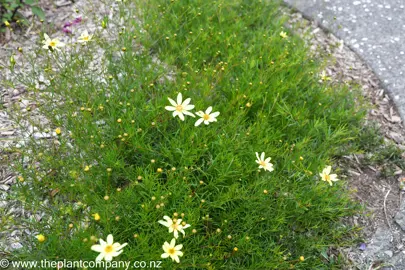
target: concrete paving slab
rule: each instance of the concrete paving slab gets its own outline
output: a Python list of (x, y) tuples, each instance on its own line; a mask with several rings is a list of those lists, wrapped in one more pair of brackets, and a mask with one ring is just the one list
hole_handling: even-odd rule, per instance
[(331, 31), (353, 50), (372, 68), (383, 84), (383, 87), (387, 89), (391, 97), (394, 101), (403, 120), (405, 120), (405, 0), (283, 0), (289, 5), (295, 8), (308, 17), (315, 20), (323, 27)]

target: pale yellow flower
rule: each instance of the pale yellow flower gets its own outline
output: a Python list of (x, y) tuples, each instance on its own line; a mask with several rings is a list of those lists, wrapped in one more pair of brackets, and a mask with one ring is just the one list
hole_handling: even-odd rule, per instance
[(45, 32), (44, 36), (44, 40), (41, 42), (44, 44), (42, 48), (51, 50), (51, 51), (55, 50), (59, 50), (59, 47), (64, 47), (65, 45), (64, 43), (59, 41), (59, 39), (51, 39)]
[(173, 260), (171, 261), (175, 261), (178, 263), (180, 262), (179, 257), (183, 256), (183, 252), (179, 250), (181, 250), (183, 246), (182, 244), (178, 245), (175, 245), (175, 241), (177, 241), (173, 238), (170, 243), (170, 244), (167, 242), (166, 241), (162, 247), (164, 251), (164, 252), (161, 256), (161, 258), (167, 258), (169, 257)]
[(108, 234), (106, 241), (100, 239), (100, 244), (96, 245), (93, 245), (91, 248), (92, 250), (101, 253), (97, 256), (96, 261), (100, 261), (104, 259), (106, 261), (110, 261), (115, 257), (120, 255), (123, 251), (122, 249), (128, 244), (126, 243), (122, 244), (122, 245), (118, 243), (114, 243), (112, 234)]
[(271, 163), (270, 162), (271, 158), (269, 157), (265, 159), (265, 152), (262, 152), (260, 158), (259, 155), (256, 151), (256, 156), (257, 158), (256, 163), (260, 164), (259, 165), (259, 169), (263, 169), (262, 168), (266, 171), (268, 171), (270, 172), (274, 170), (273, 168), (273, 164)]
[(88, 31), (86, 29), (85, 32), (84, 30), (78, 39), (78, 42), (81, 43), (86, 43), (90, 41), (92, 39), (93, 35), (89, 35)]
[(320, 73), (321, 80), (324, 81), (329, 81), (332, 79), (328, 76), (327, 75), (326, 71), (322, 71), (322, 73)]
[(181, 232), (184, 236), (185, 234), (184, 229), (185, 229), (191, 226), (188, 224), (183, 225), (182, 223), (182, 219), (173, 219), (173, 220), (169, 217), (168, 216), (164, 216), (163, 219), (167, 220), (166, 221), (160, 220), (158, 222), (163, 225), (169, 228), (169, 233), (171, 233), (173, 232), (175, 238), (177, 239), (178, 237), (178, 232)]
[(323, 169), (322, 173), (320, 173), (321, 178), (322, 180), (328, 182), (332, 187), (332, 181), (338, 181), (337, 176), (336, 174), (330, 174), (331, 170), (331, 166), (327, 166), (327, 167)]
[(203, 121), (205, 125), (207, 125), (212, 122), (216, 122), (217, 121), (216, 117), (221, 113), (217, 112), (211, 113), (212, 112), (212, 108), (211, 106), (206, 109), (205, 113), (202, 111), (197, 112), (196, 115), (197, 115), (202, 118), (198, 119), (195, 123), (195, 126), (199, 126)]
[(188, 111), (191, 110), (196, 106), (189, 104), (191, 100), (192, 99), (188, 98), (183, 101), (182, 99), (182, 95), (180, 92), (177, 97), (177, 103), (169, 97), (168, 99), (172, 106), (166, 106), (165, 109), (169, 111), (173, 111), (173, 117), (174, 117), (178, 116), (183, 122), (184, 120), (184, 115), (188, 115), (194, 117), (196, 116), (192, 113)]
[(286, 32), (282, 31), (281, 30), (280, 35), (282, 38), (287, 38), (288, 36)]

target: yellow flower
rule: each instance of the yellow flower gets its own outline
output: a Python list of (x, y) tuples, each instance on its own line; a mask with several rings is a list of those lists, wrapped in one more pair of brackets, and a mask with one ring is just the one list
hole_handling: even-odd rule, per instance
[(300, 261), (304, 261), (305, 260), (304, 256), (300, 256), (299, 260), (300, 258)]
[(270, 162), (271, 158), (269, 157), (265, 159), (265, 152), (262, 152), (260, 158), (259, 155), (256, 151), (256, 156), (257, 158), (256, 163), (260, 164), (259, 165), (259, 169), (263, 168), (265, 171), (269, 171), (270, 172), (274, 170), (273, 168), (273, 164), (271, 163)]
[(175, 245), (175, 241), (177, 241), (173, 238), (170, 243), (170, 244), (167, 242), (166, 241), (162, 247), (164, 251), (164, 252), (161, 256), (161, 258), (166, 258), (170, 257), (172, 260), (177, 262), (178, 263), (180, 262), (179, 257), (183, 256), (183, 252), (179, 251), (181, 250), (183, 246), (182, 244), (178, 245)]
[(110, 261), (115, 257), (121, 254), (123, 251), (122, 249), (128, 244), (126, 243), (122, 244), (122, 245), (118, 243), (114, 243), (112, 234), (108, 234), (106, 241), (100, 239), (100, 244), (91, 246), (91, 250), (101, 253), (97, 256), (96, 261), (100, 261), (104, 259), (106, 261)]
[(281, 30), (280, 35), (282, 38), (287, 38), (288, 36), (286, 32), (282, 31)]
[(59, 50), (59, 47), (62, 47), (66, 45), (58, 40), (60, 39), (50, 39), (50, 37), (46, 34), (44, 34), (44, 40), (41, 42), (44, 44), (42, 48), (51, 50), (51, 51), (55, 50)]
[(4, 20), (4, 25), (7, 27), (11, 26), (10, 25), (10, 23), (6, 20), (5, 22)]
[(85, 166), (84, 171), (86, 171), (86, 172), (90, 170), (90, 167), (89, 166)]
[(327, 167), (323, 169), (322, 173), (320, 173), (322, 180), (328, 182), (332, 187), (332, 181), (338, 181), (337, 176), (336, 174), (330, 174), (331, 170), (331, 166), (327, 166)]
[(43, 242), (47, 239), (46, 238), (44, 235), (40, 234), (38, 235), (36, 235), (37, 240), (42, 243)]
[(81, 43), (86, 43), (90, 41), (92, 39), (93, 35), (89, 35), (87, 30), (85, 30), (85, 32), (84, 30), (78, 39), (78, 42)]
[(168, 99), (172, 106), (166, 106), (165, 109), (169, 111), (173, 111), (173, 117), (174, 117), (178, 116), (183, 122), (184, 120), (184, 115), (188, 115), (194, 117), (196, 116), (192, 113), (188, 111), (191, 110), (196, 106), (189, 104), (191, 100), (190, 97), (183, 101), (182, 99), (182, 95), (180, 92), (177, 97), (177, 103), (169, 97)]
[(330, 81), (331, 79), (331, 78), (327, 76), (326, 71), (322, 71), (322, 73), (320, 75), (322, 81)]
[(100, 216), (98, 213), (96, 213), (91, 216), (94, 216), (94, 220), (97, 221), (99, 221), (101, 217)]
[(201, 111), (197, 112), (196, 114), (202, 118), (199, 119), (195, 122), (195, 126), (199, 126), (203, 121), (205, 125), (207, 125), (212, 122), (216, 122), (217, 121), (216, 117), (221, 113), (219, 112), (210, 113), (212, 112), (212, 108), (211, 106), (206, 109), (205, 113)]
[(61, 129), (60, 128), (56, 128), (55, 131), (56, 134), (59, 135), (61, 134)]
[(184, 236), (185, 234), (184, 229), (185, 229), (191, 226), (189, 224), (181, 225), (182, 219), (173, 219), (173, 220), (169, 217), (168, 216), (164, 216), (163, 219), (167, 220), (166, 221), (160, 220), (158, 222), (163, 225), (169, 228), (169, 233), (174, 233), (174, 236), (177, 240), (178, 236), (178, 232), (181, 232)]

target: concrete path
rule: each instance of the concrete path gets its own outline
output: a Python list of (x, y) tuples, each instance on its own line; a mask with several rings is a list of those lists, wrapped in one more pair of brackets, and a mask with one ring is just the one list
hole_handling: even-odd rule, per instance
[(331, 31), (360, 56), (374, 71), (383, 83), (384, 88), (388, 90), (397, 107), (402, 119), (405, 120), (405, 0), (283, 0), (289, 5), (294, 7), (306, 16), (317, 21), (323, 27)]

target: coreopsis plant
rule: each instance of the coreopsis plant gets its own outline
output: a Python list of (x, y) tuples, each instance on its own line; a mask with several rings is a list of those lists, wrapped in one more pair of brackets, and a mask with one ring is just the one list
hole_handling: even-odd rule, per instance
[(202, 117), (195, 122), (195, 126), (199, 126), (203, 121), (205, 125), (207, 125), (212, 122), (216, 122), (217, 121), (216, 117), (221, 113), (219, 112), (217, 112), (211, 113), (213, 108), (211, 106), (207, 108), (205, 112), (201, 111), (200, 111), (195, 114), (199, 116)]
[(60, 50), (59, 48), (63, 47), (66, 45), (58, 39), (57, 38), (51, 39), (45, 32), (44, 36), (44, 40), (42, 41), (43, 45), (43, 47), (41, 48), (47, 49), (52, 51), (56, 50)]
[(161, 256), (161, 258), (167, 258), (169, 257), (173, 260), (171, 261), (176, 261), (178, 264), (180, 261), (179, 257), (181, 257), (183, 256), (183, 252), (179, 250), (181, 250), (183, 246), (182, 244), (176, 245), (176, 240), (173, 238), (170, 243), (170, 244), (167, 242), (166, 241), (162, 247), (164, 251), (164, 252)]
[(331, 79), (327, 74), (325, 70), (321, 72), (320, 75), (321, 81), (330, 81)]
[(93, 245), (91, 248), (92, 250), (101, 253), (96, 257), (96, 261), (100, 261), (104, 259), (106, 261), (110, 261), (115, 257), (120, 255), (123, 251), (122, 249), (128, 244), (126, 243), (122, 244), (118, 243), (119, 242), (114, 243), (112, 233), (107, 236), (106, 242), (102, 239), (99, 240), (101, 244)]
[(193, 109), (195, 106), (190, 104), (192, 98), (188, 98), (183, 101), (183, 98), (181, 93), (179, 93), (177, 97), (177, 101), (176, 103), (173, 99), (169, 98), (168, 99), (172, 106), (166, 106), (165, 109), (169, 111), (173, 111), (173, 117), (174, 117), (178, 116), (183, 122), (185, 118), (184, 115), (188, 115), (194, 117), (195, 117), (195, 115), (189, 111)]
[(323, 169), (323, 170), (320, 174), (322, 180), (328, 182), (330, 186), (332, 186), (332, 182), (337, 181), (338, 181), (337, 176), (336, 174), (330, 174), (331, 172), (331, 166), (327, 166), (327, 167)]
[(270, 172), (274, 170), (273, 165), (274, 164), (270, 163), (271, 157), (265, 158), (265, 152), (262, 152), (260, 156), (260, 158), (258, 152), (255, 153), (257, 158), (256, 163), (260, 164), (259, 165), (259, 169), (263, 169)]
[(93, 36), (94, 35), (90, 35), (86, 29), (85, 32), (84, 30), (80, 36), (79, 35), (78, 42), (81, 43), (86, 43), (90, 41), (91, 41), (91, 40)]
[(283, 38), (283, 39), (288, 37), (288, 34), (286, 32), (282, 31), (281, 31), (279, 35), (281, 35), (279, 36)]
[(163, 225), (169, 228), (169, 233), (173, 233), (175, 238), (177, 239), (179, 234), (177, 233), (180, 232), (184, 235), (185, 235), (185, 233), (184, 229), (190, 227), (190, 224), (186, 224), (184, 221), (182, 224), (182, 219), (171, 219), (170, 217), (166, 216), (162, 217), (167, 221), (159, 220), (158, 222)]

